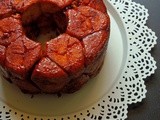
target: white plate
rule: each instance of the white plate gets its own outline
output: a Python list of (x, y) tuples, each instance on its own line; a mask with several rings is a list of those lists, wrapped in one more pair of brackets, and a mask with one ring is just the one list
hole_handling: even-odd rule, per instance
[[(32, 96), (21, 93), (19, 89), (15, 86), (1, 79), (0, 82), (0, 114), (2, 114), (0, 118), (5, 119), (14, 119), (12, 120), (22, 119), (26, 120), (41, 119), (59, 120), (68, 119), (86, 119), (84, 120), (93, 119), (113, 119), (118, 118), (125, 119), (127, 111), (127, 104), (133, 103), (142, 100), (145, 96), (146, 91), (144, 83), (142, 79), (153, 73), (156, 68), (155, 62), (148, 52), (154, 45), (156, 42), (156, 38), (153, 32), (144, 25), (147, 18), (148, 13), (144, 7), (138, 4), (125, 0), (121, 0), (114, 2), (114, 0), (106, 1), (105, 0), (111, 20), (111, 34), (108, 48), (106, 57), (104, 65), (99, 75), (95, 78), (91, 80), (79, 91), (73, 94), (65, 95), (59, 98), (55, 95), (36, 95)], [(142, 14), (143, 19), (141, 23), (136, 20), (141, 17), (136, 18), (137, 11), (140, 11), (135, 8), (143, 9)], [(143, 69), (143, 73), (138, 64), (141, 59), (144, 67), (149, 62), (149, 68)], [(148, 51), (146, 49), (140, 42), (145, 41), (142, 39), (146, 39), (149, 38), (148, 42), (146, 43), (148, 47)], [(140, 29), (136, 30), (137, 23), (140, 24)], [(134, 89), (140, 89), (142, 90), (136, 93)], [(133, 10), (136, 11), (135, 13), (131, 14), (128, 13)], [(147, 70), (152, 67), (152, 70)], [(130, 18), (131, 22), (127, 20)], [(147, 33), (143, 35), (141, 33)], [(141, 96), (137, 98), (135, 96)], [(132, 34), (132, 32), (135, 33), (137, 34)], [(148, 38), (148, 33), (150, 35)], [(134, 58), (133, 56), (137, 54)], [(131, 6), (135, 6), (131, 8)], [(146, 75), (142, 74), (146, 73)]]

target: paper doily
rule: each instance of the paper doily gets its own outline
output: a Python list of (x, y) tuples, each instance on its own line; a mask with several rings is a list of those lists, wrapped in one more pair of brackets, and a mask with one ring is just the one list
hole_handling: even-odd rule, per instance
[(145, 86), (144, 79), (154, 73), (156, 67), (156, 63), (150, 53), (151, 48), (153, 48), (156, 43), (157, 38), (154, 32), (145, 25), (148, 18), (148, 10), (142, 5), (136, 3), (130, 0), (109, 0), (105, 1), (106, 5), (115, 9), (116, 13), (118, 14), (122, 21), (126, 32), (127, 40), (127, 50), (126, 61), (123, 66), (123, 70), (120, 76), (116, 82), (110, 90), (97, 102), (82, 110), (68, 114), (56, 116), (43, 116), (26, 113), (14, 108), (6, 103), (3, 99), (0, 99), (0, 120), (93, 120), (103, 120), (107, 119), (112, 120), (123, 120), (127, 118), (127, 109), (129, 104), (140, 102), (146, 97), (145, 95), (147, 90)]

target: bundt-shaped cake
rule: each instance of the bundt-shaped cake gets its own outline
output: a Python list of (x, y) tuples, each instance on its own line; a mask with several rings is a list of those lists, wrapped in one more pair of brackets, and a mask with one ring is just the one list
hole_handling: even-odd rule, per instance
[(0, 69), (3, 77), (10, 82), (16, 85), (20, 88), (22, 92), (27, 93), (33, 94), (42, 93), (72, 93), (78, 90), (91, 78), (96, 76), (99, 72), (103, 64), (108, 42), (110, 31), (110, 20), (105, 6), (102, 0), (1, 0), (0, 3)]

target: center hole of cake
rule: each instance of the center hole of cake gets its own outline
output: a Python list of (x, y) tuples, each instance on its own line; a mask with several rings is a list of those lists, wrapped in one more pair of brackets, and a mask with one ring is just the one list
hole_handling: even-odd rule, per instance
[(22, 15), (22, 22), (24, 30), (25, 33), (28, 38), (35, 41), (42, 43), (42, 45), (45, 45), (46, 42), (54, 38), (55, 38), (66, 31), (67, 25), (67, 18), (63, 11), (55, 5), (54, 4), (46, 3), (40, 4), (42, 3), (38, 3), (31, 6), (26, 10), (25, 11)]

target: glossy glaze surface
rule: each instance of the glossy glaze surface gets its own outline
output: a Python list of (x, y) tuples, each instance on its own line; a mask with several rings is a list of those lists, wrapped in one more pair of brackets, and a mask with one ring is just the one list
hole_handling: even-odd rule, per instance
[[(1, 68), (2, 74), (6, 79), (15, 84), (25, 93), (54, 93), (65, 92), (70, 93), (74, 92), (78, 90), (91, 78), (96, 76), (99, 72), (103, 64), (104, 59), (107, 47), (109, 37), (110, 33), (110, 19), (107, 13), (106, 8), (102, 0), (92, 0), (88, 1), (80, 0), (63, 0), (59, 1), (55, 0), (4, 0), (0, 2), (0, 7), (1, 5), (0, 11), (2, 11), (0, 15), (0, 45)], [(42, 36), (46, 38), (42, 41), (38, 39)], [(46, 37), (49, 33), (50, 35), (48, 38)]]

